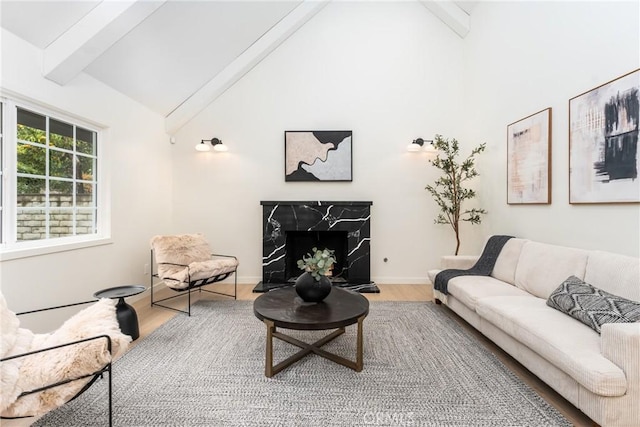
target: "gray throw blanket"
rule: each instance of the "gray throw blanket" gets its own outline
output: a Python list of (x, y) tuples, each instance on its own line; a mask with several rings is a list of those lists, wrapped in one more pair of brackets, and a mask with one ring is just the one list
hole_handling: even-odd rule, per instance
[(514, 236), (496, 235), (490, 237), (480, 257), (474, 266), (467, 270), (455, 269), (450, 269), (444, 270), (438, 273), (435, 278), (434, 289), (448, 295), (448, 281), (454, 277), (466, 275), (485, 276), (489, 276), (493, 270), (496, 261), (503, 247), (510, 238)]

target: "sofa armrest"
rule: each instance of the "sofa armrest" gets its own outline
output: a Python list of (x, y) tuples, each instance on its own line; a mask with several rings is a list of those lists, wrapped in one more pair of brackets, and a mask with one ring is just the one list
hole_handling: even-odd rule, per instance
[(478, 255), (457, 255), (452, 256), (441, 256), (441, 269), (468, 269), (472, 267), (476, 263), (479, 258)]
[(628, 377), (633, 374), (636, 378), (640, 378), (640, 323), (609, 323), (602, 325), (601, 332), (601, 343), (603, 355), (622, 369)]
[[(640, 323), (611, 323), (602, 325), (601, 332), (601, 348), (603, 356), (622, 369), (627, 379), (627, 394), (638, 396), (640, 397)], [(640, 405), (638, 405), (639, 411), (636, 415), (640, 420)]]

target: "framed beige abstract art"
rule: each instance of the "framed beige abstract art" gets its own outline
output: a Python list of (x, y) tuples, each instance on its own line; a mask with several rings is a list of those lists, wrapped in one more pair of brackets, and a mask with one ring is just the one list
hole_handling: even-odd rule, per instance
[(507, 130), (507, 204), (551, 204), (551, 128), (552, 120), (551, 116), (552, 108), (547, 108), (508, 125)]
[(352, 131), (285, 131), (285, 182), (352, 181)]

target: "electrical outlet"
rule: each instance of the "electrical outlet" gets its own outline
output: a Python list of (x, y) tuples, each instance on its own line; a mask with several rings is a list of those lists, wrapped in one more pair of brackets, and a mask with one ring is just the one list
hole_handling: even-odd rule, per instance
[(148, 264), (144, 264), (144, 275), (148, 275), (149, 273), (149, 264), (147, 263)]

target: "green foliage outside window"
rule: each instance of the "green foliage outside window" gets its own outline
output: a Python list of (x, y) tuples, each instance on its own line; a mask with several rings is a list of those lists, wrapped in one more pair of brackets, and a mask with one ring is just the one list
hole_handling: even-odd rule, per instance
[[(75, 163), (76, 171), (76, 179), (93, 181), (94, 167), (94, 159), (86, 156), (75, 156), (71, 153), (55, 150), (56, 147), (73, 151), (73, 138), (65, 135), (49, 133), (49, 175), (53, 178), (50, 182), (50, 194), (72, 194), (72, 184), (62, 181), (56, 181), (55, 177), (73, 179), (73, 169)], [(47, 136), (44, 130), (24, 125), (17, 124), (17, 137), (19, 141), (17, 147), (17, 171), (21, 173), (46, 176)], [(46, 183), (45, 179), (21, 177), (18, 181), (18, 194), (44, 194), (46, 189)], [(77, 139), (76, 144), (77, 152), (93, 154), (93, 142)], [(85, 193), (87, 185), (77, 184), (77, 194)], [(92, 133), (78, 128), (78, 133), (90, 138)], [(44, 146), (38, 146), (20, 142), (21, 141), (35, 142)]]

